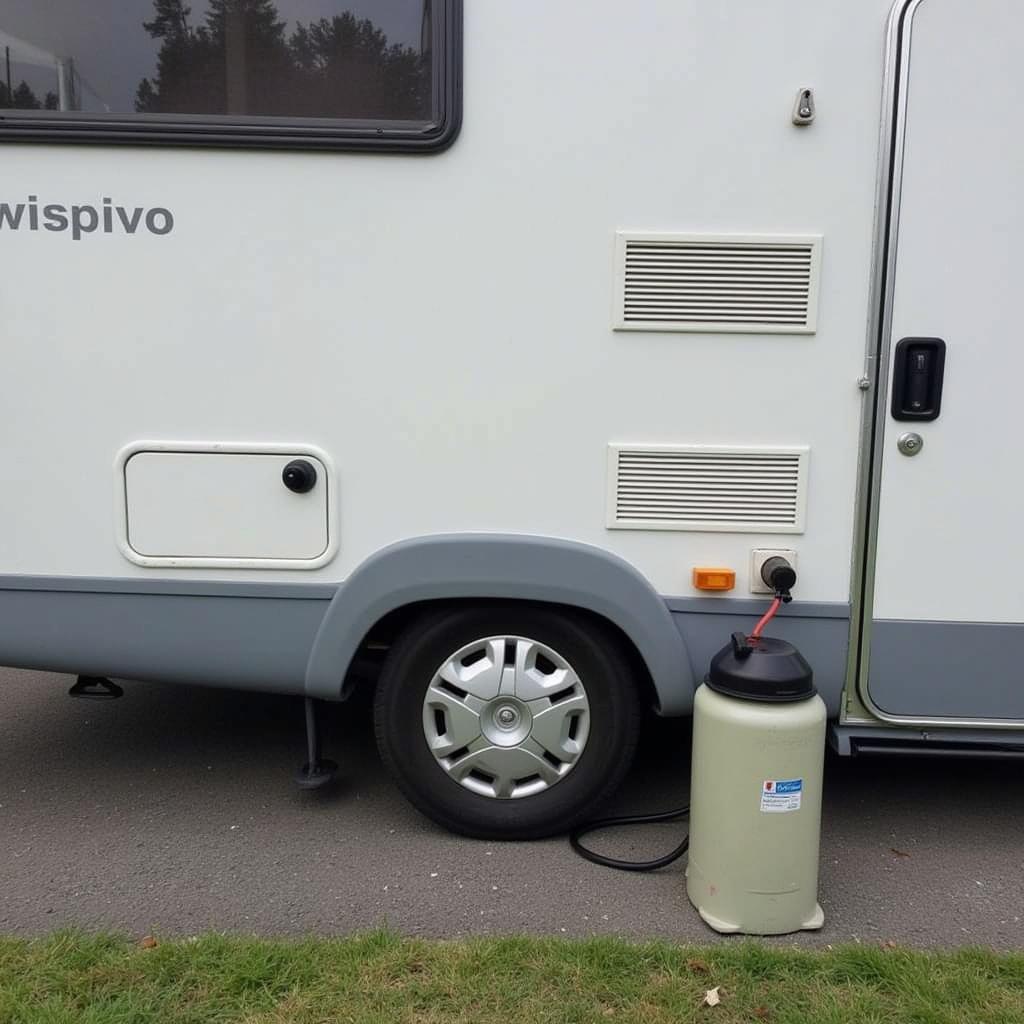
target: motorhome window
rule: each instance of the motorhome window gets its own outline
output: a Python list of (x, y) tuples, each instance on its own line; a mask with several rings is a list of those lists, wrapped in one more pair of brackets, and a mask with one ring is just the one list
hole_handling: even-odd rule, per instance
[(462, 0), (91, 0), (5, 0), (0, 8), (0, 141), (25, 140), (359, 148), (426, 149), (447, 145), (459, 127)]

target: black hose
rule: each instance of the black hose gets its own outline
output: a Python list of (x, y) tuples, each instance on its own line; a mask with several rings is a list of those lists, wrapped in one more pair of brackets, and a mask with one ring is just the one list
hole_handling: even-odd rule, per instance
[(580, 841), (583, 836), (601, 829), (634, 825), (666, 822), (686, 818), (689, 813), (689, 804), (679, 808), (662, 812), (600, 819), (586, 823), (571, 831), (569, 839), (572, 849), (582, 857), (594, 863), (619, 870), (632, 871), (652, 871), (663, 867), (675, 861), (685, 853), (689, 844), (689, 835), (674, 849), (670, 853), (652, 860), (636, 862), (616, 859), (598, 853), (584, 846)]
[[(594, 863), (619, 870), (640, 872), (656, 870), (674, 862), (687, 851), (689, 844), (689, 835), (674, 849), (664, 856), (648, 861), (634, 862), (608, 857), (585, 847), (580, 841), (583, 836), (602, 829), (679, 820), (689, 815), (689, 804), (679, 808), (657, 813), (605, 818), (586, 823), (572, 830), (569, 837), (571, 847), (577, 854)], [(788, 562), (781, 558), (768, 560), (774, 564), (771, 579), (764, 581), (775, 589), (775, 598), (768, 612), (760, 621), (754, 631), (753, 637), (759, 636), (762, 628), (773, 616), (781, 603), (786, 603), (792, 599), (788, 592), (789, 588), (797, 582), (795, 574)], [(745, 634), (735, 633), (734, 645), (740, 637), (746, 642)], [(784, 571), (789, 574), (776, 580), (776, 574)]]

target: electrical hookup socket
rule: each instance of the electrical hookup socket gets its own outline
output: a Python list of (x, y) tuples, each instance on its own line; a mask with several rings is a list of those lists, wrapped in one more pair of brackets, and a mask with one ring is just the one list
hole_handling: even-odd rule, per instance
[(749, 580), (749, 589), (752, 594), (773, 594), (772, 588), (764, 582), (761, 576), (761, 569), (765, 562), (774, 557), (784, 558), (796, 571), (798, 568), (796, 551), (792, 549), (753, 549), (751, 553)]

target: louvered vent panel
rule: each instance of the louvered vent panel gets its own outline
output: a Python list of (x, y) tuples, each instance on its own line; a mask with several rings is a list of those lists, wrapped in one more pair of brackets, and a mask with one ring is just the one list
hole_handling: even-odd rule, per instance
[(619, 233), (617, 237), (617, 290), (616, 329), (718, 332), (813, 333), (815, 329), (821, 236), (717, 236)]
[(627, 529), (797, 533), (804, 530), (808, 452), (807, 448), (734, 448), (691, 446), (656, 446), (610, 445), (609, 527)]

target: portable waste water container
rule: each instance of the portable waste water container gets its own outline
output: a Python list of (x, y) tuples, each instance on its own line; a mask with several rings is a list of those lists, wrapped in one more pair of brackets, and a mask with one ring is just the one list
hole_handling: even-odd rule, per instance
[(817, 900), (820, 824), (827, 708), (814, 689), (812, 669), (793, 644), (773, 637), (748, 638), (739, 633), (713, 658), (707, 678), (696, 694), (694, 707), (689, 858), (687, 872), (687, 895), (706, 923), (719, 932), (740, 932), (765, 935), (820, 928), (825, 918)]

